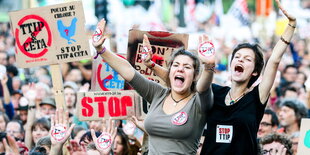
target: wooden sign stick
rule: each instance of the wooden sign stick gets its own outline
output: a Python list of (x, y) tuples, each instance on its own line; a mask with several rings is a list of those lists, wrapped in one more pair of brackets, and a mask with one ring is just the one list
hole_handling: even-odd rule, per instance
[(63, 108), (65, 110), (67, 109), (65, 105), (64, 91), (63, 84), (62, 73), (61, 75), (60, 65), (58, 64), (54, 64), (50, 65), (51, 74), (53, 86), (54, 95), (55, 97), (56, 107), (59, 108)]

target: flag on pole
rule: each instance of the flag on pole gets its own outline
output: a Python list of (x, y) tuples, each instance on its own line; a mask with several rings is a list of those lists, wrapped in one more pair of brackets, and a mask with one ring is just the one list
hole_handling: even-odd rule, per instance
[(271, 12), (273, 4), (272, 5), (273, 1), (271, 0), (257, 0), (256, 3), (256, 15), (259, 16), (269, 16)]
[(248, 26), (250, 22), (249, 19), (249, 13), (247, 4), (246, 0), (235, 0), (228, 12), (228, 14), (232, 15), (233, 16), (238, 19), (241, 23), (243, 25)]

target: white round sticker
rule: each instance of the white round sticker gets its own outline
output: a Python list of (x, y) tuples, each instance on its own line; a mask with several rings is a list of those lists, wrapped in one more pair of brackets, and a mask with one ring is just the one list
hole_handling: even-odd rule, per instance
[(102, 31), (98, 28), (96, 28), (96, 30), (92, 37), (94, 42), (96, 42), (100, 40), (102, 36)]
[(54, 139), (58, 141), (59, 141), (63, 140), (65, 136), (67, 131), (65, 126), (61, 124), (56, 124), (54, 130), (53, 129), (51, 134)]
[(104, 150), (110, 147), (112, 143), (111, 136), (109, 133), (104, 132), (98, 137), (97, 142), (99, 147), (103, 150)]
[(212, 42), (205, 42), (201, 44), (200, 43), (199, 50), (199, 51), (202, 55), (207, 57), (215, 54), (215, 50), (214, 46)]
[(174, 125), (182, 125), (186, 123), (188, 119), (188, 116), (186, 112), (180, 112), (176, 114), (172, 117), (172, 119), (171, 120)]

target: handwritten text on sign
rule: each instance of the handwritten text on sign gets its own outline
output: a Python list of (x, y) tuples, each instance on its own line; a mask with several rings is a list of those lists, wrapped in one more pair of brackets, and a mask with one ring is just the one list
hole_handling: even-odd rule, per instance
[(16, 53), (17, 65), (18, 67), (27, 68), (46, 65), (77, 61), (85, 59), (90, 59), (91, 57), (89, 50), (89, 45), (84, 27), (85, 23), (84, 13), (82, 3), (78, 1), (66, 3), (36, 8), (26, 9), (18, 11), (10, 12), (10, 17), (12, 29), (16, 40)]
[(88, 92), (81, 96), (79, 93), (78, 98), (79, 103), (78, 112), (80, 120), (99, 120), (103, 118), (115, 117), (120, 118), (124, 118), (128, 116), (133, 116), (135, 113), (135, 100), (133, 92), (122, 91), (114, 92), (108, 91), (110, 92)]

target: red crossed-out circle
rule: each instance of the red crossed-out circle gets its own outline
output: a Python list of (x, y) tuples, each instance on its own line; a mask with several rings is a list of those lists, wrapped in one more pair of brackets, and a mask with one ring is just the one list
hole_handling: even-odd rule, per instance
[[(101, 70), (103, 66), (101, 62), (98, 66), (97, 71), (97, 75), (96, 79), (97, 77), (97, 81), (99, 84), (100, 88), (104, 91), (109, 91), (109, 89), (105, 88), (103, 82), (105, 81), (103, 80), (107, 80), (104, 82), (107, 82), (111, 80), (112, 78), (113, 80), (113, 75), (111, 75), (111, 74), (106, 77), (103, 79), (101, 77)], [(124, 59), (127, 59), (121, 55), (117, 54), (118, 56)], [(102, 58), (102, 62), (105, 63), (105, 62)]]
[[(20, 29), (16, 28), (15, 33), (16, 43), (19, 49), (20, 49), (22, 53), (29, 57), (33, 58), (37, 58), (42, 56), (49, 50), (46, 48), (44, 48), (41, 52), (37, 53), (29, 53), (29, 52), (25, 50), (23, 46), (26, 42), (31, 42), (32, 40), (32, 38), (30, 37), (27, 38), (25, 42), (25, 43), (21, 44), (20, 42), (19, 35), (19, 30)], [(19, 27), (21, 25), (26, 21), (32, 19), (34, 19), (44, 23), (44, 27), (46, 28), (48, 35), (48, 37), (47, 46), (51, 46), (52, 38), (52, 34), (49, 26), (45, 20), (41, 17), (36, 15), (28, 15), (24, 17), (18, 22)], [(40, 33), (38, 32), (34, 32), (34, 35), (36, 36)]]

